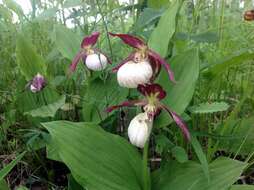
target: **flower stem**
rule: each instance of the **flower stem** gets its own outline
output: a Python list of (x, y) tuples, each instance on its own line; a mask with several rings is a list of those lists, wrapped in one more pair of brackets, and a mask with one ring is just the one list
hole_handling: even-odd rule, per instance
[(150, 186), (149, 171), (147, 164), (148, 164), (148, 151), (149, 145), (149, 141), (148, 139), (144, 147), (143, 152), (143, 186), (144, 190), (150, 190)]

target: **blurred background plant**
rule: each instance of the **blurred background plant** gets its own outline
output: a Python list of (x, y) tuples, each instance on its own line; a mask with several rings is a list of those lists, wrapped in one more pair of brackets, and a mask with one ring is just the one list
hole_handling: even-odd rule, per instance
[[(126, 99), (137, 99), (138, 93), (134, 90), (127, 90), (118, 86), (114, 75), (110, 69), (130, 53), (130, 48), (121, 44), (117, 39), (108, 38), (107, 32), (136, 34), (148, 41), (149, 46), (171, 62), (178, 82), (176, 86), (169, 84), (166, 74), (162, 72), (158, 80), (169, 93), (165, 102), (185, 118), (194, 140), (189, 144), (185, 142), (176, 127), (170, 127), (171, 123), (163, 113), (156, 120), (150, 144), (149, 159), (155, 182), (159, 167), (166, 168), (162, 175), (166, 175), (165, 171), (174, 168), (180, 179), (174, 185), (159, 179), (154, 184), (154, 189), (186, 189), (180, 185), (184, 183), (188, 187), (188, 176), (181, 173), (186, 166), (192, 166), (188, 160), (199, 160), (204, 171), (208, 176), (208, 164), (218, 157), (228, 157), (246, 164), (235, 173), (227, 188), (234, 183), (239, 184), (253, 184), (254, 142), (253, 113), (254, 107), (253, 90), (254, 28), (254, 22), (243, 20), (244, 12), (253, 8), (252, 0), (177, 0), (29, 0), (16, 2), (15, 0), (1, 0), (0, 5), (0, 123), (1, 127), (0, 138), (0, 157), (3, 168), (20, 153), (27, 150), (21, 162), (16, 162), (11, 171), (6, 172), (2, 187), (26, 189), (82, 189), (69, 173), (73, 165), (67, 167), (57, 159), (57, 149), (52, 146), (51, 137), (41, 123), (62, 120), (77, 122), (87, 122), (102, 126), (106, 131), (126, 137), (126, 131), (129, 121), (137, 112), (137, 108), (126, 108), (109, 115), (103, 111), (107, 106), (119, 103)], [(66, 75), (68, 68), (80, 46), (82, 38), (97, 30), (102, 33), (97, 46), (113, 59), (113, 65), (102, 72), (91, 72), (80, 64), (77, 71), (71, 76)], [(34, 94), (25, 88), (26, 84), (38, 72), (46, 76), (48, 84), (42, 92)], [(221, 166), (223, 172), (236, 168), (238, 161), (228, 166)], [(227, 189), (215, 185), (206, 189)], [(237, 185), (233, 185), (232, 189), (244, 189)], [(210, 178), (214, 177), (215, 173), (210, 172)], [(24, 2), (30, 6), (24, 9)], [(169, 168), (168, 162), (173, 163)], [(58, 123), (59, 127), (64, 124)], [(246, 186), (244, 188), (254, 189)]]

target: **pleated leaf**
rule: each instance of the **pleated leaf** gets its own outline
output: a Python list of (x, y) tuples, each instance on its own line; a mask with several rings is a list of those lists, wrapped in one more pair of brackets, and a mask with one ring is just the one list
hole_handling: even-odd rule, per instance
[(83, 187), (92, 190), (97, 190), (101, 189), (106, 190), (142, 190), (142, 177), (141, 173), (142, 167), (141, 168), (142, 162), (139, 153), (127, 141), (120, 137), (106, 132), (97, 126), (85, 123), (76, 123), (65, 121), (53, 121), (55, 122), (43, 123), (43, 124), (51, 134), (52, 140), (57, 148), (58, 153), (61, 159), (70, 169), (74, 178)]
[(24, 113), (27, 115), (31, 115), (33, 117), (42, 117), (40, 118), (47, 117), (54, 117), (54, 116), (59, 108), (61, 108), (65, 103), (65, 96), (63, 96), (59, 98), (60, 99), (55, 102), (47, 105), (45, 105), (40, 107), (36, 109), (26, 112)]
[(222, 157), (212, 162), (209, 166), (211, 179), (209, 184), (207, 180), (204, 174), (203, 174), (201, 165), (191, 161), (183, 164), (180, 164), (176, 162), (171, 162), (166, 165), (164, 169), (156, 173), (154, 177), (154, 183), (153, 190), (170, 190), (168, 189), (177, 190), (227, 190), (232, 184), (236, 182), (240, 175), (247, 164), (243, 162), (238, 161), (223, 157)]

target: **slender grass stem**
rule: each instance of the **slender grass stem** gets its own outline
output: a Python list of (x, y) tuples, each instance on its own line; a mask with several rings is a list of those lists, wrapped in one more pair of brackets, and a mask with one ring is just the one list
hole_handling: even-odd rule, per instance
[(108, 47), (109, 45), (111, 60), (113, 57), (113, 52), (111, 43), (109, 33), (108, 27), (106, 22), (104, 13), (103, 13), (100, 5), (98, 1), (99, 0), (96, 0), (96, 3), (98, 7), (99, 11), (100, 15), (101, 14), (104, 27), (106, 31), (106, 35), (108, 42)]
[(143, 151), (143, 189), (146, 190), (150, 190), (149, 185), (149, 173), (147, 163), (148, 165), (148, 152), (149, 144), (149, 140), (148, 140), (145, 145)]
[(220, 40), (219, 43), (219, 48), (222, 48), (223, 40), (223, 30), (224, 18), (225, 0), (222, 0), (221, 3), (221, 13), (220, 18), (219, 33)]

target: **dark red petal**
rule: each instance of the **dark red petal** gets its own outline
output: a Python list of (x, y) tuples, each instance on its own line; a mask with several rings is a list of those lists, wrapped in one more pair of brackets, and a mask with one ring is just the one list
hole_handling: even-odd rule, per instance
[(95, 51), (100, 53), (104, 55), (106, 57), (109, 64), (112, 64), (112, 62), (108, 56), (99, 49), (95, 48), (94, 49)]
[(170, 67), (170, 66), (159, 54), (150, 49), (149, 50), (149, 56), (152, 57), (160, 63), (166, 70), (169, 76), (169, 78), (172, 82), (176, 83), (175, 81), (174, 74)]
[(149, 60), (150, 64), (152, 67), (153, 71), (153, 75), (150, 82), (152, 82), (156, 79), (159, 74), (161, 69), (161, 65), (158, 61), (157, 59), (156, 59), (152, 56), (148, 55)]
[(111, 106), (106, 109), (106, 112), (110, 113), (111, 112), (116, 109), (123, 107), (138, 106), (142, 106), (146, 105), (147, 102), (143, 100), (129, 100), (131, 101), (126, 101), (118, 105)]
[(74, 72), (77, 66), (77, 65), (79, 62), (81, 58), (85, 59), (86, 55), (84, 51), (80, 51), (75, 57), (72, 62), (70, 66), (70, 71), (73, 72)]
[(86, 36), (83, 40), (81, 44), (81, 48), (83, 48), (87, 46), (93, 46), (97, 41), (100, 34), (100, 32), (96, 32), (92, 33), (90, 36)]
[(131, 46), (131, 47), (138, 48), (138, 49), (144, 46), (146, 46), (145, 42), (142, 40), (134, 36), (127, 34), (117, 34), (111, 33), (109, 32), (110, 35), (114, 37), (118, 37), (125, 43)]
[(138, 85), (137, 89), (138, 89), (139, 92), (145, 96), (150, 96), (151, 94), (155, 95), (153, 94), (157, 94), (157, 98), (160, 100), (166, 97), (166, 93), (160, 85), (155, 83), (156, 84), (144, 84), (144, 85), (142, 84)]
[(126, 63), (134, 59), (135, 53), (135, 52), (130, 53), (132, 54), (128, 54), (130, 55), (126, 58), (120, 63), (112, 69), (113, 72), (117, 72), (120, 67)]
[(188, 139), (190, 142), (190, 137), (191, 139), (190, 135), (187, 125), (185, 123), (178, 114), (172, 111), (167, 107), (164, 105), (162, 105), (162, 108), (166, 110), (170, 115), (176, 123), (180, 128), (182, 131), (182, 132), (186, 139)]
[(137, 88), (137, 89), (142, 95), (147, 96), (148, 95), (146, 89), (146, 85), (144, 84), (139, 84)]

